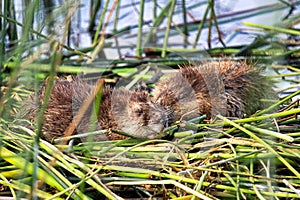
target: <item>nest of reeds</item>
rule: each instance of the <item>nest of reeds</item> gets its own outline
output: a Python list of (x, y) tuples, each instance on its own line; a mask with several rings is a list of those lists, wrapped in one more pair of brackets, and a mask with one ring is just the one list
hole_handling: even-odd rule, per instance
[[(159, 65), (178, 65), (189, 60), (187, 53), (202, 54), (203, 49), (197, 50), (200, 36), (206, 38), (209, 56), (252, 56), (266, 63), (276, 63), (275, 69), (287, 68), (293, 71), (288, 74), (275, 74), (277, 78), (293, 77), (299, 75), (299, 31), (295, 30), (295, 25), (299, 24), (298, 1), (279, 1), (272, 4), (217, 16), (214, 0), (206, 2), (196, 1), (187, 6), (184, 2), (169, 1), (164, 6), (158, 1), (154, 1), (152, 26), (148, 29), (149, 24), (144, 17), (145, 4), (153, 1), (140, 1), (138, 22), (121, 28), (116, 24), (128, 13), (120, 14), (121, 1), (113, 1), (110, 6), (108, 1), (101, 7), (101, 1), (91, 1), (90, 5), (91, 17), (87, 31), (92, 35), (92, 44), (86, 48), (73, 48), (71, 33), (83, 30), (74, 23), (76, 19), (80, 23), (81, 17), (73, 17), (77, 9), (84, 5), (79, 1), (61, 1), (56, 5), (47, 5), (53, 1), (43, 1), (43, 7), (38, 7), (40, 1), (24, 2), (22, 13), (15, 13), (15, 1), (4, 1), (0, 14), (2, 27), (0, 65), (0, 198), (17, 199), (186, 199), (300, 199), (300, 176), (299, 169), (300, 151), (299, 142), (300, 131), (298, 115), (300, 111), (298, 100), (294, 99), (300, 92), (289, 94), (265, 110), (258, 111), (255, 115), (241, 119), (228, 119), (218, 115), (213, 121), (202, 116), (196, 120), (178, 123), (168, 129), (166, 135), (170, 134), (174, 137), (157, 140), (144, 140), (132, 139), (96, 142), (81, 142), (71, 145), (54, 145), (40, 137), (40, 126), (34, 131), (28, 128), (29, 121), (14, 117), (17, 112), (23, 109), (21, 101), (31, 93), (22, 86), (22, 81), (29, 85), (34, 81), (45, 78), (45, 70), (53, 78), (55, 74), (73, 74), (81, 72), (90, 72), (101, 74), (113, 72), (121, 76), (130, 74), (129, 78), (145, 71), (133, 72), (143, 63), (155, 63)], [(102, 54), (104, 47), (114, 47), (107, 39), (112, 35), (116, 37), (123, 34), (125, 29), (130, 31), (138, 27), (137, 35), (129, 33), (126, 38), (136, 38), (135, 44), (117, 49), (120, 60), (96, 61), (97, 56)], [(283, 9), (288, 9), (288, 13), (280, 18), (281, 22), (274, 26), (245, 22), (246, 27), (238, 27), (230, 25), (233, 29), (223, 34), (221, 25), (249, 18)], [(230, 41), (240, 34), (245, 34), (251, 38), (257, 38), (246, 45), (228, 46), (223, 39), (228, 32), (233, 33), (225, 39)], [(170, 35), (181, 35), (183, 40), (183, 49), (178, 45), (170, 46)], [(203, 4), (205, 6), (203, 16), (195, 20), (191, 11), (194, 7), (198, 14)], [(123, 55), (120, 50), (135, 49), (136, 55)], [(177, 13), (184, 18), (182, 24), (175, 22), (172, 18)], [(144, 46), (152, 41), (163, 41), (163, 45)], [(223, 48), (212, 46), (215, 37)], [(107, 27), (113, 21), (113, 31), (110, 35)], [(41, 26), (49, 30), (49, 35), (43, 35)], [(79, 66), (85, 58), (91, 65)], [(287, 80), (296, 84), (294, 88), (299, 87), (299, 80)], [(105, 131), (97, 131), (88, 135), (105, 134)], [(183, 54), (181, 58), (173, 57), (174, 53)], [(194, 29), (195, 38), (188, 38)], [(114, 68), (121, 63), (125, 68)], [(110, 71), (98, 66), (109, 66)], [(143, 30), (143, 25), (147, 25), (147, 31)], [(193, 21), (188, 22), (188, 14)], [(97, 22), (97, 13), (101, 15)], [(80, 38), (75, 36), (75, 43)], [(181, 12), (176, 11), (181, 6)], [(24, 20), (19, 21), (18, 16)]]
[[(124, 140), (93, 142), (81, 142), (74, 144), (71, 149), (69, 144), (54, 145), (36, 136), (36, 133), (26, 127), (27, 120), (17, 119), (13, 122), (2, 120), (0, 127), (1, 141), (0, 155), (1, 159), (1, 196), (37, 196), (41, 198), (58, 199), (66, 198), (79, 199), (96, 199), (100, 198), (117, 199), (146, 199), (150, 198), (165, 199), (185, 199), (254, 198), (284, 198), (295, 199), (299, 197), (299, 147), (298, 140), (300, 127), (297, 115), (300, 111), (297, 101), (291, 99), (300, 93), (297, 91), (276, 102), (269, 107), (247, 118), (232, 120), (218, 115), (214, 120), (208, 120), (204, 115), (194, 120), (178, 123), (168, 129), (166, 135), (172, 134), (173, 138), (150, 140), (134, 139), (130, 138)], [(17, 105), (23, 96), (28, 96), (28, 91), (20, 87), (14, 89), (9, 99)], [(104, 130), (87, 134), (105, 134)], [(16, 106), (11, 108), (12, 113), (21, 108)], [(80, 137), (81, 135), (71, 137)]]

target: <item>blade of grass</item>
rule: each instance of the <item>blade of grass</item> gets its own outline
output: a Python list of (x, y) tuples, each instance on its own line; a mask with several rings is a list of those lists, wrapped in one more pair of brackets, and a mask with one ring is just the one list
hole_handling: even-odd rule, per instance
[[(102, 30), (103, 33), (104, 29), (103, 31), (104, 28), (103, 25), (106, 12), (107, 12), (107, 10), (110, 0), (106, 0), (106, 1), (103, 8), (101, 12), (100, 20), (97, 27), (96, 32), (95, 32), (93, 41), (92, 43), (94, 47), (97, 44), (98, 38), (100, 34), (100, 30)], [(102, 32), (101, 36), (103, 34)]]
[(120, 8), (121, 1), (119, 0), (118, 0), (116, 8), (114, 21), (113, 28), (113, 32), (116, 33), (117, 33), (117, 29), (118, 31), (117, 27), (119, 18)]
[[(157, 19), (157, 9), (158, 5), (157, 4), (157, 0), (152, 0), (153, 2), (153, 16), (152, 20), (154, 23)], [(154, 45), (155, 47), (157, 44), (157, 30), (154, 28), (155, 29), (151, 28), (150, 31), (152, 31), (152, 34), (151, 41)], [(153, 29), (153, 31), (151, 30)]]
[(285, 33), (291, 35), (300, 35), (300, 31), (298, 31), (294, 29), (283, 28), (275, 26), (260, 24), (253, 23), (249, 22), (244, 22), (242, 23), (246, 26), (259, 28), (271, 31), (273, 31), (273, 33), (277, 33), (277, 34), (281, 33)]
[(62, 190), (54, 195), (52, 198), (53, 198), (66, 194), (70, 194), (68, 195), (72, 196), (73, 192), (78, 196), (72, 197), (73, 198), (83, 200), (90, 200), (90, 198), (79, 190), (78, 188), (80, 184), (81, 183), (73, 184), (61, 173), (54, 167), (52, 166), (54, 162), (55, 159), (50, 155), (46, 155), (46, 154), (42, 152), (41, 154), (47, 158), (48, 157), (52, 162), (50, 163), (45, 160), (40, 156), (38, 158), (39, 162), (43, 165), (45, 166), (51, 176), (57, 178), (55, 179), (67, 189), (63, 190)]
[(54, 42), (53, 47), (53, 54), (51, 63), (51, 67), (48, 81), (46, 86), (45, 93), (43, 101), (43, 103), (39, 112), (38, 115), (36, 123), (36, 135), (34, 139), (33, 147), (34, 151), (33, 150), (34, 170), (32, 176), (32, 193), (33, 197), (37, 195), (35, 195), (37, 188), (33, 186), (37, 186), (36, 183), (38, 180), (37, 173), (38, 165), (39, 145), (39, 141), (42, 136), (42, 128), (44, 119), (44, 115), (47, 108), (51, 93), (53, 84), (54, 84), (54, 78), (56, 73), (56, 69), (58, 62), (62, 59), (56, 54), (59, 54), (58, 49), (58, 44)]
[[(205, 179), (208, 174), (208, 171), (205, 171), (200, 178), (198, 183), (197, 184), (196, 190), (197, 192), (201, 190), (201, 188), (203, 185), (203, 183)], [(193, 197), (192, 196), (191, 200), (196, 200), (196, 196), (194, 194)]]
[(256, 116), (262, 115), (269, 112), (273, 110), (277, 107), (278, 107), (284, 103), (285, 102), (300, 94), (300, 90), (299, 90), (295, 92), (282, 99), (269, 107), (270, 108), (267, 108), (253, 115)]
[(202, 31), (206, 20), (207, 18), (208, 13), (210, 9), (209, 3), (206, 8), (202, 19), (200, 23), (199, 22), (198, 30), (196, 35), (195, 40), (193, 44), (193, 48), (196, 48), (198, 42)]
[[(16, 189), (16, 190), (25, 192), (25, 193), (29, 194), (31, 189), (32, 188), (28, 185), (21, 183), (18, 181), (10, 181), (12, 182), (6, 181), (1, 181), (0, 179), (0, 183), (1, 185)], [(49, 193), (45, 192), (41, 190), (38, 190), (37, 193), (37, 197), (44, 199), (47, 199), (52, 197), (53, 195)], [(65, 198), (62, 198), (56, 197), (55, 200), (62, 200)], [(16, 198), (14, 199), (18, 199), (20, 198)], [(27, 197), (26, 199), (28, 199)]]
[(246, 129), (234, 122), (229, 120), (226, 118), (220, 115), (216, 116), (221, 119), (225, 122), (237, 128), (247, 134), (261, 144), (273, 154), (287, 167), (290, 171), (300, 179), (300, 174), (296, 169), (292, 167), (288, 161), (281, 156), (270, 146), (260, 138), (248, 130)]
[[(77, 160), (69, 158), (69, 157), (61, 152), (54, 146), (45, 141), (41, 141), (40, 145), (43, 149), (47, 151), (49, 155), (53, 156), (54, 158), (58, 160), (62, 163), (61, 167), (62, 167), (79, 178), (81, 183), (85, 182), (107, 197), (109, 199), (121, 199), (116, 195), (109, 190), (98, 178), (96, 183), (92, 178), (96, 178), (101, 168), (99, 168), (95, 171), (93, 171), (83, 163)], [(74, 165), (80, 166), (81, 170), (76, 169)], [(83, 172), (89, 172), (88, 174), (84, 174)]]
[(284, 117), (286, 116), (300, 113), (300, 108), (296, 108), (294, 109), (293, 109), (281, 112), (271, 114), (263, 115), (264, 116), (251, 117), (242, 119), (234, 120), (235, 123), (244, 123), (258, 121), (274, 118)]
[(289, 142), (293, 142), (294, 140), (294, 138), (290, 136), (283, 134), (281, 134), (281, 133), (269, 130), (256, 127), (248, 124), (244, 124), (243, 126), (249, 130), (256, 132), (260, 134), (263, 134), (278, 138), (285, 140)]
[[(252, 184), (253, 189), (255, 192), (257, 196), (260, 200), (266, 200), (259, 191), (257, 187), (256, 186), (255, 181), (254, 183), (253, 177), (250, 177), (250, 181)], [(254, 172), (254, 161), (252, 160), (250, 160), (250, 173), (253, 174)]]
[(171, 5), (168, 17), (167, 27), (165, 31), (165, 35), (163, 45), (162, 54), (161, 52), (161, 56), (163, 59), (166, 55), (166, 49), (168, 44), (170, 29), (172, 21), (173, 14), (175, 7), (176, 0), (169, 0), (172, 2)]
[(188, 33), (189, 35), (188, 30), (187, 24), (186, 5), (185, 0), (182, 0), (182, 7), (183, 21), (184, 25), (183, 30), (184, 28), (183, 32), (184, 36), (183, 35), (184, 39), (184, 43), (183, 47), (186, 48), (188, 44)]
[[(88, 28), (88, 30), (90, 33), (93, 32), (94, 24), (95, 26), (95, 21), (97, 14), (97, 13), (101, 7), (101, 5), (102, 1), (97, 1), (91, 0), (90, 7), (91, 5), (90, 10), (90, 22)], [(106, 11), (107, 6), (106, 3), (103, 9), (101, 14), (100, 21), (101, 23), (101, 19), (102, 15), (104, 15)]]
[(145, 1), (143, 0), (141, 0), (140, 3), (140, 8), (138, 24), (138, 33), (137, 37), (136, 54), (139, 57), (143, 56), (142, 55), (142, 42), (143, 26), (144, 10), (145, 4), (144, 6)]
[[(0, 80), (0, 88), (2, 85), (3, 73), (4, 69), (4, 65), (3, 65), (5, 58), (5, 42), (6, 40), (4, 39), (6, 35), (7, 20), (6, 20), (3, 18), (1, 18), (1, 26), (2, 24), (1, 31), (1, 38), (2, 36), (0, 47), (0, 73), (1, 71)], [(10, 1), (8, 0), (4, 0), (4, 4), (2, 8), (2, 3), (1, 6), (1, 13), (3, 8), (3, 14), (5, 16), (9, 15), (8, 14), (8, 5)], [(2, 93), (0, 93), (0, 99), (2, 99)], [(1, 103), (0, 106), (3, 106)]]
[(226, 47), (225, 43), (223, 42), (222, 35), (221, 31), (220, 31), (217, 18), (215, 14), (214, 1), (215, 0), (211, 0), (211, 18), (213, 19), (214, 23), (215, 26), (218, 34), (218, 38), (220, 42), (223, 46), (224, 47)]
[[(112, 5), (110, 9), (104, 25), (102, 26), (104, 27), (100, 27), (100, 23), (99, 22), (98, 28), (96, 32), (94, 37), (95, 37), (93, 42), (93, 46), (95, 46), (95, 48), (91, 54), (90, 58), (88, 59), (86, 63), (89, 64), (90, 64), (94, 61), (96, 57), (103, 48), (104, 47), (105, 37), (106, 29), (111, 16), (112, 16), (113, 11), (115, 8), (118, 2), (118, 0), (114, 0)], [(101, 30), (101, 34), (99, 39), (98, 40), (99, 31), (100, 33), (100, 28), (102, 28)], [(107, 0), (108, 3), (109, 0)]]
[[(9, 163), (13, 164), (16, 167), (32, 175), (34, 170), (34, 165), (26, 160), (22, 157), (18, 155), (4, 147), (1, 147), (0, 150), (0, 157)], [(63, 190), (64, 188), (51, 176), (45, 171), (43, 169), (39, 168), (35, 171), (37, 171), (37, 175), (38, 179), (59, 190)]]

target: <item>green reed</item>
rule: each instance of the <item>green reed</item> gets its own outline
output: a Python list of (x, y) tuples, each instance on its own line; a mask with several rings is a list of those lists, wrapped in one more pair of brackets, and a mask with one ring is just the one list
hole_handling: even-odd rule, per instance
[[(74, 139), (88, 135), (105, 134), (106, 130), (56, 139), (54, 144), (45, 141), (41, 135), (44, 114), (51, 91), (51, 87), (56, 75), (65, 75), (81, 73), (110, 73), (115, 77), (126, 77), (130, 79), (130, 83), (151, 78), (152, 70), (164, 65), (173, 66), (181, 65), (190, 61), (199, 61), (194, 56), (204, 52), (196, 48), (200, 38), (206, 38), (206, 42), (210, 44), (210, 37), (203, 36), (203, 29), (213, 30), (213, 26), (218, 29), (218, 40), (222, 41), (220, 25), (277, 10), (289, 8), (293, 5), (276, 3), (268, 6), (217, 16), (215, 12), (215, 2), (210, 0), (208, 4), (194, 2), (187, 7), (186, 1), (169, 1), (164, 5), (160, 5), (158, 1), (153, 1), (153, 21), (148, 33), (143, 32), (146, 1), (142, 1), (138, 7), (140, 15), (136, 24), (126, 27), (129, 31), (138, 26), (138, 35), (127, 32), (127, 38), (136, 37), (137, 44), (134, 44), (136, 59), (104, 60), (97, 57), (99, 51), (113, 48), (106, 35), (109, 31), (106, 24), (113, 21), (113, 35), (121, 32), (119, 19), (122, 8), (120, 1), (91, 1), (91, 16), (88, 29), (93, 35), (93, 45), (83, 48), (70, 46), (70, 32), (74, 26), (70, 22), (78, 7), (72, 7), (71, 1), (65, 2), (60, 9), (51, 8), (54, 13), (66, 19), (62, 24), (63, 30), (62, 36), (41, 32), (40, 28), (55, 21), (50, 15), (45, 21), (39, 21), (40, 1), (36, 0), (28, 4), (23, 16), (23, 21), (17, 20), (13, 1), (5, 1), (1, 8), (1, 25), (0, 60), (1, 68), (0, 83), (1, 87), (0, 106), (0, 184), (4, 186), (0, 192), (0, 196), (11, 196), (15, 198), (28, 197), (34, 199), (93, 199), (97, 198), (122, 199), (131, 191), (133, 195), (151, 198), (195, 199), (250, 198), (299, 198), (299, 194), (293, 189), (299, 187), (300, 179), (298, 164), (300, 159), (298, 116), (300, 110), (297, 102), (291, 103), (293, 98), (298, 95), (299, 91), (289, 94), (269, 107), (243, 119), (230, 120), (221, 116), (213, 122), (204, 116), (196, 120), (173, 125), (164, 134), (174, 136), (171, 140), (161, 139), (152, 140), (128, 139), (120, 141), (80, 142), (71, 148), (66, 144), (59, 143), (64, 139)], [(286, 36), (299, 35), (299, 31), (293, 29), (292, 26), (299, 23), (299, 14), (289, 16), (278, 25), (270, 26), (245, 22), (244, 25), (255, 28), (256, 33), (263, 34), (248, 45), (213, 48), (205, 52), (212, 56), (225, 55), (236, 59), (235, 55), (247, 55), (256, 61), (263, 62), (277, 72), (279, 68), (292, 69), (289, 74), (278, 74), (269, 76), (280, 81), (286, 78), (299, 75), (298, 64), (299, 48), (285, 49), (282, 44), (288, 46), (290, 40), (283, 41), (274, 36), (282, 34)], [(28, 129), (30, 122), (14, 115), (23, 108), (22, 103), (47, 75), (48, 79), (44, 103), (38, 113), (34, 130)], [(184, 44), (187, 40), (187, 35), (196, 30), (196, 37), (191, 46), (183, 44), (183, 48), (173, 47), (170, 38), (175, 34), (181, 36)], [(204, 12), (200, 20), (188, 23), (187, 11), (191, 8), (199, 8), (204, 5)], [(178, 24), (172, 20), (180, 11), (184, 24)], [(160, 56), (154, 58), (142, 57), (147, 50)], [(160, 39), (164, 42), (150, 49), (146, 46), (150, 41), (156, 44)], [(170, 57), (169, 53), (184, 53), (185, 57)], [(193, 130), (180, 130), (182, 125), (193, 128)], [(6, 32), (6, 28), (9, 23), (12, 28), (11, 32)], [(287, 55), (294, 61), (289, 65)], [(86, 65), (86, 60), (92, 57), (91, 63)], [(28, 74), (33, 77), (33, 82), (29, 81)], [(31, 88), (24, 88), (24, 82), (28, 84)], [(10, 44), (14, 44), (12, 49), (6, 49)], [(21, 34), (17, 35), (16, 29), (20, 29)], [(143, 71), (145, 65), (152, 66)], [(239, 57), (239, 59), (248, 59), (248, 57)], [(10, 40), (3, 40), (4, 36)], [(278, 107), (285, 108), (279, 111)], [(165, 20), (167, 25), (162, 25)], [(121, 46), (118, 51), (125, 47)]]

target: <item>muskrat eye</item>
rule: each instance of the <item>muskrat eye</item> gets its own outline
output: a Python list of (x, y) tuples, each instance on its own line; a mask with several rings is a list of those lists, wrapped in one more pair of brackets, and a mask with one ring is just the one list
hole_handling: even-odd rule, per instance
[(140, 108), (136, 108), (134, 111), (137, 116), (139, 117), (143, 114), (143, 110)]

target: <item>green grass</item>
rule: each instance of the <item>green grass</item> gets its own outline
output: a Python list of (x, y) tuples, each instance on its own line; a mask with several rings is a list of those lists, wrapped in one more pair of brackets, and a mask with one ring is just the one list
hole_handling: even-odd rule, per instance
[[(38, 118), (34, 131), (28, 128), (31, 122), (19, 117), (18, 113), (24, 109), (23, 103), (34, 91), (38, 91), (46, 76), (50, 82), (54, 80), (56, 75), (63, 76), (80, 73), (96, 74), (111, 73), (105, 76), (107, 81), (114, 82), (116, 77), (125, 77), (129, 88), (139, 80), (147, 80), (155, 74), (154, 70), (166, 66), (173, 67), (188, 62), (199, 62), (198, 56), (203, 52), (195, 47), (173, 47), (169, 39), (175, 32), (186, 41), (186, 33), (197, 29), (196, 40), (191, 42), (195, 45), (199, 37), (206, 37), (208, 45), (212, 39), (201, 34), (203, 29), (214, 30), (218, 25), (232, 22), (265, 13), (275, 9), (289, 8), (293, 9), (292, 5), (278, 3), (268, 6), (242, 12), (227, 14), (229, 18), (215, 16), (213, 0), (207, 5), (196, 3), (189, 7), (206, 6), (206, 11), (199, 22), (176, 24), (172, 19), (177, 12), (175, 1), (171, 0), (163, 7), (156, 5), (153, 14), (155, 28), (143, 35), (141, 28), (137, 36), (128, 32), (128, 38), (136, 38), (136, 57), (113, 60), (100, 59), (96, 57), (101, 49), (111, 48), (111, 43), (107, 37), (107, 22), (114, 22), (114, 33), (120, 33), (117, 10), (123, 8), (109, 0), (103, 2), (106, 13), (102, 13), (98, 22), (95, 14), (100, 11), (99, 5), (93, 4), (89, 31), (95, 28), (93, 45), (86, 48), (78, 48), (69, 46), (69, 32), (73, 27), (71, 21), (79, 6), (72, 6), (68, 0), (61, 9), (52, 7), (52, 15), (40, 22), (37, 14), (44, 9), (38, 5), (40, 1), (32, 1), (22, 15), (25, 21), (19, 21), (10, 1), (5, 0), (0, 15), (2, 36), (0, 45), (0, 82), (1, 86), (0, 97), (0, 196), (10, 196), (14, 198), (43, 199), (91, 199), (102, 198), (115, 199), (146, 198), (185, 199), (258, 199), (280, 198), (299, 199), (300, 176), (299, 171), (300, 154), (299, 141), (300, 132), (298, 116), (300, 112), (299, 102), (292, 100), (300, 91), (287, 95), (281, 100), (274, 102), (272, 106), (242, 119), (229, 119), (219, 116), (210, 122), (203, 116), (194, 121), (182, 122), (169, 128), (165, 134), (174, 134), (173, 140), (160, 139), (152, 140), (128, 139), (120, 141), (82, 142), (74, 145), (72, 151), (65, 144), (52, 144), (42, 139), (40, 130), (43, 120), (43, 109), (37, 113)], [(287, 17), (279, 24), (268, 26), (244, 22), (246, 26), (255, 27), (256, 39), (248, 45), (207, 49), (206, 53), (216, 59), (221, 59), (224, 55), (231, 59), (247, 59), (271, 69), (275, 73), (269, 76), (278, 82), (292, 82), (299, 84), (298, 79), (288, 79), (299, 75), (299, 47), (288, 46), (293, 40), (282, 40), (279, 35), (292, 36), (300, 33), (292, 28), (299, 21), (298, 13)], [(40, 31), (57, 18), (52, 16), (58, 16), (63, 18), (61, 35), (45, 34)], [(162, 39), (163, 43), (154, 48), (146, 48), (145, 44), (154, 38)], [(21, 29), (19, 36), (5, 29), (9, 23)], [(142, 11), (138, 22), (128, 28), (144, 25)], [(155, 58), (143, 56), (146, 50), (157, 54)], [(52, 89), (50, 84), (45, 96), (46, 102)], [(281, 74), (279, 69), (290, 69), (289, 73)], [(291, 86), (277, 90), (286, 92)], [(104, 134), (105, 130), (88, 134)], [(163, 28), (162, 21), (167, 21), (167, 26)], [(192, 130), (180, 129), (184, 125)], [(180, 53), (181, 56), (173, 56), (172, 53)], [(13, 41), (2, 39), (13, 37)], [(179, 5), (188, 10), (189, 6)], [(70, 136), (75, 138), (83, 135)], [(185, 13), (181, 13), (185, 20)], [(141, 4), (140, 9), (145, 5)]]

